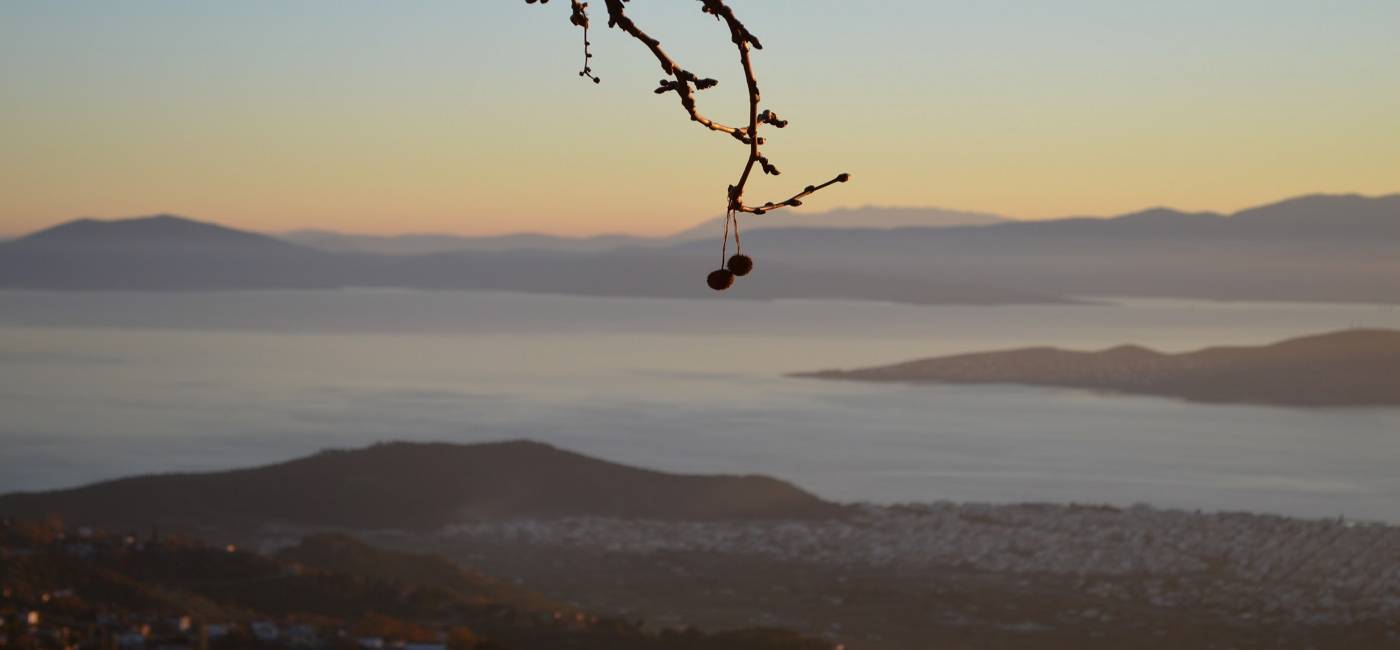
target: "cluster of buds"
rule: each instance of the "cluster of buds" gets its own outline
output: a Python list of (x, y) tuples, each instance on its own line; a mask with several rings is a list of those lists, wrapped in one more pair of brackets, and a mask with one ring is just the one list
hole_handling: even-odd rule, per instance
[[(745, 126), (729, 126), (708, 118), (698, 111), (696, 93), (717, 86), (717, 80), (697, 76), (679, 65), (665, 51), (658, 40), (639, 28), (626, 12), (626, 0), (603, 0), (608, 14), (608, 26), (622, 31), (643, 44), (653, 55), (668, 78), (662, 78), (654, 92), (658, 94), (677, 93), (681, 105), (691, 120), (710, 130), (729, 135), (748, 148), (748, 156), (737, 182), (727, 187), (725, 234), (722, 256), (724, 267), (710, 274), (706, 282), (717, 291), (731, 287), (735, 276), (744, 276), (753, 269), (752, 260), (740, 251), (726, 260), (729, 224), (733, 222), (735, 242), (739, 246), (738, 215), (742, 213), (761, 215), (780, 208), (801, 206), (804, 198), (833, 184), (847, 182), (851, 175), (843, 173), (821, 184), (806, 186), (803, 191), (785, 200), (752, 205), (744, 202), (744, 194), (755, 166), (768, 175), (777, 176), (782, 173), (759, 148), (766, 142), (759, 134), (760, 124), (782, 129), (789, 123), (770, 110), (760, 110), (761, 97), (751, 58), (751, 50), (762, 49), (762, 43), (741, 23), (723, 0), (700, 0), (702, 12), (725, 24), (738, 51), (748, 91), (748, 120)], [(592, 71), (589, 35), (588, 3), (572, 0), (570, 22), (584, 30), (584, 68), (579, 74), (597, 83), (601, 80)], [(527, 4), (547, 4), (549, 0), (526, 0)]]

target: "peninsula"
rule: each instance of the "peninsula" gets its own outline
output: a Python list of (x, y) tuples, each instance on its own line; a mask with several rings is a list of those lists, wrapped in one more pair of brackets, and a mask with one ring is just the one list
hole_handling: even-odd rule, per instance
[(1089, 352), (1037, 347), (929, 358), (891, 365), (849, 370), (828, 370), (794, 375), (799, 377), (886, 382), (965, 384), (1014, 384), (1063, 387), (1178, 398), (1198, 402), (1257, 404), (1311, 407), (1384, 406), (1400, 405), (1400, 331), (1383, 329), (1354, 329), (1292, 339), (1268, 345), (1248, 347), (1214, 347), (1174, 355), (1130, 345)]

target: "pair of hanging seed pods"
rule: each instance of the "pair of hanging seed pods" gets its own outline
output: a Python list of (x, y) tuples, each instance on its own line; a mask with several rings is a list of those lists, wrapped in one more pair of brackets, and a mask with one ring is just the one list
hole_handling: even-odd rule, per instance
[[(736, 277), (741, 277), (747, 275), (752, 271), (754, 266), (752, 258), (742, 253), (737, 214), (731, 209), (726, 215), (722, 248), (722, 268), (712, 271), (707, 277), (707, 283), (710, 288), (716, 291), (724, 291), (732, 286)], [(729, 238), (729, 228), (731, 221), (734, 226), (734, 238), (736, 245), (736, 254), (732, 256), (727, 255), (727, 245)]]

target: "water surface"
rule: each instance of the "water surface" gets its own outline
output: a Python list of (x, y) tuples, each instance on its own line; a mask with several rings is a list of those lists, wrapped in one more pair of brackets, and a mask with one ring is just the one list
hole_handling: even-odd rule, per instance
[(476, 441), (528, 437), (618, 461), (675, 471), (768, 473), (791, 480), (828, 498), (884, 502), (937, 500), (1102, 502), (1400, 520), (1400, 409), (1305, 409), (1210, 405), (1047, 388), (862, 384), (785, 378), (783, 372), (889, 363), (929, 355), (1040, 344), (1087, 349), (1133, 342), (1172, 352), (1217, 344), (1253, 344), (1351, 326), (1400, 327), (1400, 312), (1390, 306), (1209, 303), (1189, 301), (1125, 301), (1109, 306), (950, 307), (828, 301), (640, 300), (476, 293), (354, 290), (166, 294), (0, 292), (0, 491), (54, 488), (136, 473), (227, 468), (282, 460), (321, 449), (388, 440)]

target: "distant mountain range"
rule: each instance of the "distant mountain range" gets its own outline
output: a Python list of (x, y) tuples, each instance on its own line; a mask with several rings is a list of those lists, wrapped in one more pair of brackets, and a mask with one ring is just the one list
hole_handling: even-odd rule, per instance
[[(717, 249), (686, 251), (650, 248), (626, 248), (594, 253), (543, 250), (465, 251), (419, 255), (394, 255), (324, 251), (261, 235), (167, 215), (115, 221), (77, 220), (0, 245), (0, 288), (153, 291), (365, 287), (508, 291), (584, 295), (683, 298), (711, 298), (715, 294), (704, 285), (704, 275), (719, 265)], [(752, 299), (801, 298), (841, 298), (913, 303), (986, 304), (1064, 302), (1058, 297), (966, 283), (949, 283), (940, 279), (885, 275), (876, 270), (829, 270), (819, 266), (761, 262), (761, 269), (724, 295)]]
[[(724, 295), (741, 298), (841, 298), (929, 304), (993, 304), (1067, 302), (1066, 297), (1124, 296), (1235, 300), (1400, 302), (1400, 196), (1312, 195), (1226, 215), (1157, 209), (1110, 218), (1072, 218), (1042, 221), (1003, 221), (994, 216), (931, 210), (866, 209), (802, 216), (774, 214), (748, 218), (744, 243), (758, 270)], [(687, 242), (700, 231), (680, 233), (671, 241), (609, 236), (580, 240), (540, 235), (446, 239), (428, 235), (377, 239), (321, 233), (296, 237), (329, 250), (167, 215), (115, 221), (78, 220), (0, 245), (0, 287), (44, 289), (196, 290), (277, 288), (386, 287), (493, 290), (567, 294), (684, 298), (713, 295), (703, 284), (703, 275), (718, 265), (715, 233)], [(949, 224), (971, 221), (980, 225), (883, 227), (906, 222)], [(845, 223), (882, 226), (851, 228), (818, 227)], [(454, 252), (421, 252), (458, 247)]]
[(298, 230), (272, 235), (281, 240), (326, 251), (368, 253), (390, 255), (422, 255), (466, 251), (484, 251), (491, 252), (521, 250), (575, 252), (600, 252), (626, 247), (641, 247), (664, 246), (672, 242), (666, 239), (616, 234), (609, 234), (586, 237), (570, 237), (537, 233), (519, 233), (490, 236), (469, 236), (438, 233), (419, 233), (399, 235), (378, 235), (352, 234), (321, 230)]
[[(1225, 215), (1156, 209), (1107, 219), (1077, 218), (941, 228), (760, 230), (745, 236), (744, 246), (762, 259), (782, 263), (820, 262), (823, 268), (874, 271), (897, 276), (940, 278), (953, 283), (973, 281), (1026, 292), (1076, 296), (1126, 296), (1237, 300), (1400, 302), (1400, 194), (1379, 197), (1313, 195)], [(691, 243), (677, 250), (702, 251), (703, 244)]]
[(1246, 403), (1297, 406), (1400, 406), (1400, 330), (1351, 330), (1293, 339), (1258, 347), (1216, 347), (1188, 353), (1166, 354), (1137, 346), (1122, 346), (1095, 352), (1078, 352), (1046, 347), (958, 355), (855, 370), (831, 370), (797, 375), (815, 378), (889, 382), (972, 384), (996, 383), (1056, 386), (1171, 397), (1203, 402)]
[(290, 462), (249, 469), (213, 473), (152, 475), (106, 482), (69, 490), (0, 496), (0, 515), (33, 518), (57, 513), (68, 520), (109, 527), (160, 526), (184, 529), (202, 525), (225, 526), (272, 524), (369, 529), (431, 529), (467, 521), (582, 516), (683, 520), (807, 518), (841, 516), (845, 508), (822, 500), (790, 484), (764, 476), (678, 475), (646, 470), (594, 459), (531, 441), (469, 445), (392, 443), (352, 451), (329, 451)]
[[(778, 229), (806, 229), (857, 228), (880, 229), (911, 228), (938, 228), (956, 226), (986, 225), (1012, 221), (1006, 217), (985, 213), (949, 210), (938, 208), (923, 208), (866, 206), (859, 208), (838, 209), (816, 213), (804, 213), (781, 210), (763, 215), (746, 215), (740, 220), (743, 232)], [(723, 232), (723, 217), (717, 217), (675, 234), (666, 239), (672, 243), (710, 239)]]
[[(665, 247), (687, 241), (716, 239), (723, 233), (723, 217), (717, 217), (672, 235), (664, 237), (645, 237), (617, 234), (608, 234), (585, 237), (568, 237), (537, 233), (522, 233), (476, 237), (435, 233), (424, 233), (397, 235), (372, 235), (350, 234), (321, 230), (299, 230), (274, 235), (283, 240), (328, 251), (408, 255), (417, 255), (461, 251), (494, 251), (517, 250), (597, 252), (626, 247)], [(744, 218), (742, 225), (745, 231), (778, 228), (822, 228), (859, 226), (867, 228), (942, 227), (957, 225), (982, 225), (1007, 221), (1004, 217), (989, 214), (946, 210), (935, 208), (900, 208), (869, 206), (816, 213), (779, 212)]]

